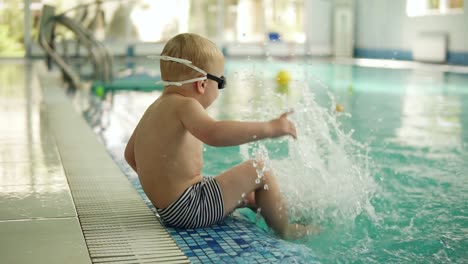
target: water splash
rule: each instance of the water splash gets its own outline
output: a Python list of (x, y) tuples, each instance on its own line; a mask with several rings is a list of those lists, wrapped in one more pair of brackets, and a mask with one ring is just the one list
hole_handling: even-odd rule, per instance
[[(241, 154), (244, 159), (263, 159), (266, 169), (272, 169), (280, 185), (289, 207), (291, 221), (296, 222), (349, 222), (365, 210), (370, 216), (375, 215), (370, 200), (375, 190), (376, 186), (371, 174), (371, 161), (368, 154), (369, 148), (352, 138), (352, 131), (346, 133), (340, 126), (339, 119), (350, 117), (345, 113), (338, 113), (334, 111), (335, 101), (333, 96), (322, 83), (316, 80), (311, 80), (322, 88), (330, 105), (328, 109), (318, 104), (314, 93), (305, 82), (294, 82), (292, 88), (299, 92), (296, 100), (291, 104), (293, 100), (276, 95), (273, 90), (267, 92), (257, 100), (252, 101), (252, 107), (245, 119), (262, 119), (266, 120), (277, 117), (292, 106), (295, 112), (290, 118), (296, 124), (298, 139), (285, 138), (255, 142), (241, 146)], [(259, 175), (263, 175), (263, 170)]]

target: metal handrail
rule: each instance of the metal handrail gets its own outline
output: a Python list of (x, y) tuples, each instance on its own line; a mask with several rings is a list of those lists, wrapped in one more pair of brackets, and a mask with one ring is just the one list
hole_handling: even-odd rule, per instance
[(54, 38), (54, 29), (57, 24), (63, 25), (75, 34), (79, 42), (85, 46), (91, 56), (95, 70), (95, 78), (106, 83), (112, 82), (113, 78), (113, 64), (112, 59), (106, 47), (100, 41), (96, 40), (91, 32), (78, 23), (63, 14), (55, 15), (55, 7), (48, 5), (44, 5), (42, 15), (39, 31), (39, 42), (42, 47), (55, 63), (57, 63), (67, 77), (75, 87), (78, 87), (80, 82), (80, 77), (65, 61), (56, 51), (52, 45)]
[(79, 39), (88, 50), (91, 54), (94, 59), (95, 64), (96, 68), (96, 78), (104, 82), (112, 82), (112, 59), (109, 53), (104, 45), (100, 41), (96, 40), (91, 32), (87, 30), (82, 26), (66, 16), (61, 15), (56, 17), (56, 21), (65, 26), (71, 30), (76, 34)]

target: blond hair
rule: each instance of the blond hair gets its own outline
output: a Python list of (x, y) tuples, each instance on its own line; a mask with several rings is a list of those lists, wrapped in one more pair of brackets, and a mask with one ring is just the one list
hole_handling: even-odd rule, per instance
[[(218, 47), (211, 41), (199, 35), (191, 33), (183, 33), (175, 36), (168, 41), (164, 47), (161, 55), (184, 59), (191, 61), (193, 65), (194, 65), (205, 71), (209, 71), (210, 64), (223, 56)], [(192, 78), (200, 75), (201, 74), (181, 63), (161, 60), (160, 63), (161, 76), (164, 81), (180, 81), (188, 78)]]

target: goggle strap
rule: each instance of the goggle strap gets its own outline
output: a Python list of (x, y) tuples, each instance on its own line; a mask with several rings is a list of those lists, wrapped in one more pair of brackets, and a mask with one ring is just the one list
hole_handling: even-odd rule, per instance
[(199, 72), (205, 75), (207, 74), (205, 71), (193, 65), (191, 61), (185, 59), (177, 58), (169, 56), (163, 55), (151, 55), (147, 57), (151, 59), (158, 59), (168, 61), (172, 61), (180, 63), (185, 65), (193, 69), (194, 70)]
[(206, 76), (202, 76), (204, 77), (200, 77), (187, 80), (183, 81), (175, 82), (161, 80), (161, 81), (156, 82), (156, 84), (173, 85), (178, 86), (182, 86), (184, 84), (188, 83), (192, 83), (198, 81), (206, 80), (207, 79)]

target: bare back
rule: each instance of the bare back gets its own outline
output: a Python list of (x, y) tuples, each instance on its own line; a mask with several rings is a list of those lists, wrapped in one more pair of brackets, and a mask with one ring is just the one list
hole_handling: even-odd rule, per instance
[(134, 152), (138, 176), (145, 192), (148, 197), (157, 208), (165, 208), (178, 198), (185, 189), (202, 180), (201, 172), (202, 168), (202, 142), (196, 138), (185, 129), (179, 117), (182, 114), (191, 114), (180, 112), (184, 110), (184, 105), (189, 99), (177, 94), (164, 94), (147, 109), (134, 132)]

